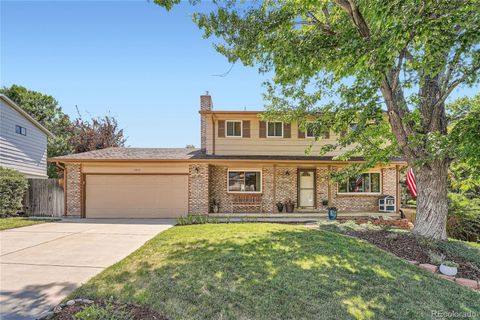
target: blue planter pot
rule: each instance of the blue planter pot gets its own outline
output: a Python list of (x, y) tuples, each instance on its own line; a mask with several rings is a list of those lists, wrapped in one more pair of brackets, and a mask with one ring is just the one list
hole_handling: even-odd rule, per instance
[(337, 209), (333, 207), (329, 207), (331, 208), (328, 208), (328, 216), (329, 220), (336, 220), (337, 216)]

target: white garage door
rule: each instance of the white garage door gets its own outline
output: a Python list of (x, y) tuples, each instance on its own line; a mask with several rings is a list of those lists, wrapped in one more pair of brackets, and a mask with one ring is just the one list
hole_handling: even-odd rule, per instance
[(188, 175), (86, 175), (86, 207), (85, 209), (87, 218), (169, 218), (176, 217), (187, 214), (188, 208)]

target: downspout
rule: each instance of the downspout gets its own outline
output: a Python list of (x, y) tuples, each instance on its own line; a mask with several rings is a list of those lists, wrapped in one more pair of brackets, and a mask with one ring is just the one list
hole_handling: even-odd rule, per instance
[(215, 119), (215, 115), (212, 114), (212, 130), (213, 134), (212, 141), (212, 155), (215, 155), (215, 142), (216, 132)]

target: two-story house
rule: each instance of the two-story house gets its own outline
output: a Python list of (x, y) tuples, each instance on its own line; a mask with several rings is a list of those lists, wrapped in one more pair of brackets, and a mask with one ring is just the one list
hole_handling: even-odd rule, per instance
[(220, 111), (212, 109), (212, 99), (208, 94), (200, 97), (201, 149), (175, 148), (110, 148), (49, 159), (65, 167), (65, 182), (67, 197), (66, 211), (68, 215), (76, 215), (84, 217), (100, 217), (121, 218), (174, 217), (187, 214), (207, 214), (214, 210), (220, 213), (244, 212), (253, 213), (278, 213), (276, 203), (290, 200), (295, 203), (295, 212), (308, 212), (313, 213), (326, 212), (327, 207), (334, 206), (341, 212), (377, 212), (379, 196), (388, 195), (399, 198), (399, 167), (406, 164), (402, 161), (394, 161), (387, 166), (375, 168), (359, 176), (340, 183), (329, 180), (329, 173), (353, 161), (362, 161), (362, 159), (353, 159), (349, 162), (333, 160), (335, 152), (321, 156), (316, 152), (322, 143), (327, 143), (337, 138), (331, 134), (316, 142), (310, 155), (305, 154), (306, 148), (310, 146), (314, 138), (312, 132), (303, 132), (296, 123), (268, 122), (260, 121), (259, 112), (247, 111)]
[(47, 138), (52, 135), (49, 131), (19, 106), (4, 95), (0, 95), (0, 166), (14, 169), (22, 173), (28, 178), (47, 178)]

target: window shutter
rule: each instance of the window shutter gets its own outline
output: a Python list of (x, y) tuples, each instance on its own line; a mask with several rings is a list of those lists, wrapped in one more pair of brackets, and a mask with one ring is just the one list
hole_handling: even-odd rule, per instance
[(218, 137), (224, 138), (225, 136), (225, 120), (218, 120)]
[(259, 137), (262, 138), (266, 138), (266, 122), (264, 121), (260, 121), (259, 124)]
[(291, 138), (291, 123), (284, 123), (283, 126), (283, 137), (286, 138)]
[(243, 138), (250, 138), (250, 122), (249, 120), (245, 120), (243, 121), (242, 122), (242, 134)]

